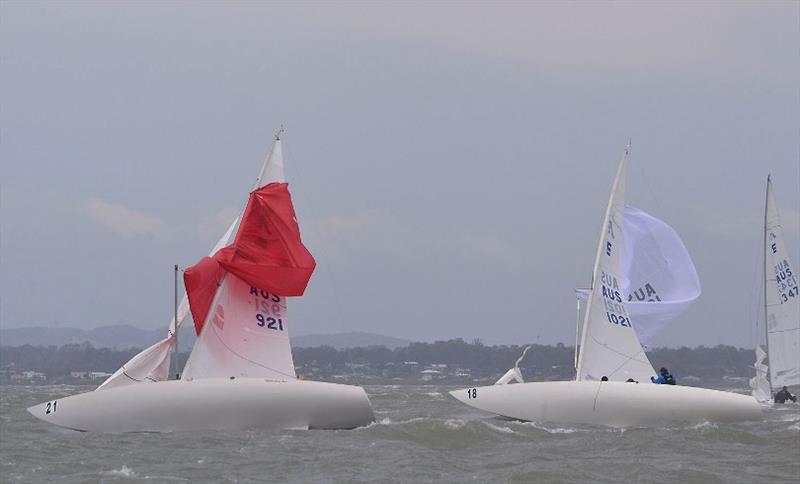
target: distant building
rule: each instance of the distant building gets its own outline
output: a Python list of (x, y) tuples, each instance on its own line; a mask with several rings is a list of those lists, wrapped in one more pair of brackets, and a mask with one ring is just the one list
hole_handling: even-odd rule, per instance
[(422, 375), (421, 379), (424, 381), (431, 381), (434, 377), (438, 377), (442, 373), (438, 370), (432, 369), (426, 369), (421, 371), (421, 375)]
[(11, 380), (16, 381), (29, 381), (46, 380), (46, 375), (43, 373), (35, 371), (24, 371), (17, 373), (12, 373), (10, 376)]

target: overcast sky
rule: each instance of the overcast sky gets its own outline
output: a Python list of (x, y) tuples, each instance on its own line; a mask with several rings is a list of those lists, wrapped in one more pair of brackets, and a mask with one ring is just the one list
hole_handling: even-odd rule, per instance
[(244, 201), (277, 126), (284, 125), (288, 177), (305, 239), (319, 264), (305, 297), (290, 300), (293, 334), (365, 330), (415, 340), (482, 338), (486, 343), (573, 342), (575, 326), (573, 287), (587, 285), (608, 194), (624, 144), (632, 139), (627, 201), (674, 225), (694, 258), (704, 291), (699, 301), (655, 340), (657, 345), (755, 345), (764, 331), (754, 325), (759, 309), (765, 177), (771, 172), (795, 269), (800, 263), (800, 2), (567, 3), (209, 3), (22, 3), (2, 1), (0, 11), (0, 328), (53, 324), (85, 328), (122, 323), (151, 328), (166, 326), (172, 310), (172, 263), (187, 267), (206, 254)]

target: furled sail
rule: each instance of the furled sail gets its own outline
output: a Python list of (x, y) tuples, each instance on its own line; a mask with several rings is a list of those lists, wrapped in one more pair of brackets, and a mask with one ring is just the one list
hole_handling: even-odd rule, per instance
[(296, 378), (289, 342), (286, 297), (302, 295), (315, 268), (315, 260), (303, 244), (287, 184), (283, 180), (283, 163), (280, 148), (280, 139), (276, 139), (273, 149), (250, 196), (233, 243), (185, 271), (184, 278), (198, 338), (183, 373), (183, 378), (190, 379), (214, 377), (257, 377), (283, 380)]
[[(120, 368), (99, 386), (97, 390), (113, 388), (136, 383), (168, 380), (171, 357), (175, 344), (177, 334), (183, 322), (189, 313), (189, 303), (185, 294), (178, 307), (177, 318), (173, 317), (169, 327), (167, 337), (137, 354)], [(225, 233), (218, 241), (210, 252), (211, 256), (229, 243), (235, 227), (239, 218), (237, 217), (231, 224)]]
[[(664, 222), (637, 208), (626, 206), (624, 211), (622, 261), (622, 276), (630, 282), (624, 298), (631, 318), (635, 322), (633, 326), (640, 341), (645, 347), (650, 347), (653, 338), (670, 322), (680, 315), (700, 296), (701, 290), (699, 279), (693, 262), (682, 241), (674, 229)], [(576, 289), (576, 296), (584, 301), (591, 291), (587, 289)]]
[(634, 330), (637, 321), (632, 320), (625, 295), (629, 292), (630, 284), (625, 274), (623, 255), (625, 251), (624, 213), (625, 209), (624, 203), (628, 150), (626, 150), (617, 171), (603, 223), (594, 266), (592, 288), (585, 313), (577, 371), (577, 380), (599, 380), (604, 376), (613, 381), (624, 381), (630, 378), (639, 381), (645, 381), (656, 374)]
[(765, 223), (765, 302), (767, 342), (770, 380), (772, 389), (800, 384), (800, 296), (798, 292), (800, 288), (798, 275), (792, 268), (784, 240), (778, 208), (775, 202), (771, 179), (768, 177)]
[(756, 361), (754, 365), (757, 375), (749, 380), (749, 384), (752, 390), (751, 395), (757, 400), (761, 402), (768, 402), (772, 397), (769, 382), (767, 379), (768, 373), (768, 367), (764, 362), (767, 357), (767, 353), (763, 350), (761, 346), (757, 346), (755, 350), (756, 354)]

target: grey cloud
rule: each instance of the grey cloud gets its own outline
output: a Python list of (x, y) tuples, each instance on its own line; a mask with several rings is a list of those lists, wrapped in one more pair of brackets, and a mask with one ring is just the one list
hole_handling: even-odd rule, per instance
[(160, 238), (170, 237), (174, 232), (167, 222), (155, 217), (119, 204), (115, 204), (98, 198), (92, 197), (84, 202), (83, 209), (87, 216), (94, 221), (123, 237), (131, 237), (145, 235)]

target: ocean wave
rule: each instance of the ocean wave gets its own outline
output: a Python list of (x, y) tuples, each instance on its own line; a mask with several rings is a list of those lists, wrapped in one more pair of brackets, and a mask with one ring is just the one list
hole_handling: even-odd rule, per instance
[(579, 432), (585, 432), (589, 430), (584, 429), (580, 429), (564, 427), (553, 427), (536, 422), (517, 422), (518, 425), (520, 425), (534, 428), (538, 430), (541, 430), (551, 434), (569, 434)]
[(514, 430), (508, 427), (497, 426), (490, 423), (483, 421), (484, 425), (485, 425), (491, 429), (501, 433), (508, 434), (512, 434), (516, 433)]
[(443, 422), (444, 426), (450, 429), (459, 429), (465, 426), (467, 422), (465, 420), (459, 419), (448, 419)]
[(704, 420), (704, 421), (697, 422), (688, 426), (687, 428), (693, 430), (714, 430), (719, 428), (716, 423)]
[(136, 477), (136, 473), (130, 468), (123, 464), (123, 465), (120, 469), (101, 472), (101, 475), (116, 477)]

